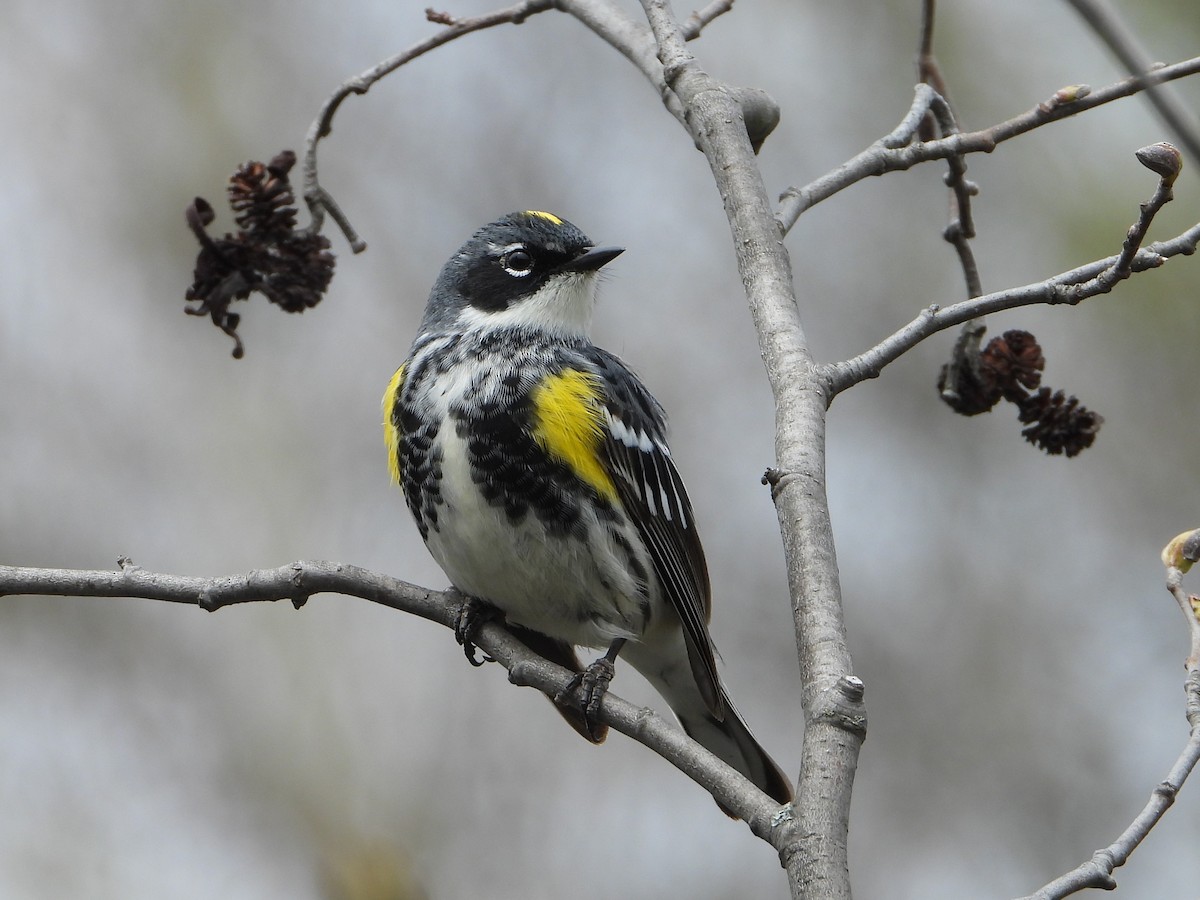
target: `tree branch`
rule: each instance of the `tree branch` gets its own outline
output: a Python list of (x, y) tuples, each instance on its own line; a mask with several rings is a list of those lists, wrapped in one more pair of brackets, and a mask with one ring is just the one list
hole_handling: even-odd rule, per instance
[(718, 17), (732, 10), (734, 0), (713, 0), (707, 6), (702, 9), (694, 11), (682, 25), (681, 30), (685, 40), (691, 41), (699, 37), (705, 27)]
[(787, 869), (793, 896), (836, 900), (850, 897), (847, 845), (850, 798), (866, 721), (861, 681), (854, 677), (845, 631), (838, 574), (825, 487), (825, 394), (804, 336), (795, 299), (791, 269), (748, 135), (737, 91), (706, 74), (688, 51), (678, 23), (664, 0), (642, 0), (655, 37), (666, 83), (685, 109), (689, 132), (708, 160), (730, 224), (737, 261), (775, 401), (777, 468), (769, 475), (785, 550), (802, 679), (801, 699), (806, 719), (798, 789), (791, 813), (791, 827), (780, 830), (774, 842)]
[[(1154, 65), (1154, 60), (1142, 46), (1133, 32), (1121, 18), (1118, 11), (1105, 0), (1066, 0), (1131, 74), (1150, 70)], [(1169, 87), (1151, 84), (1146, 91), (1146, 97), (1192, 158), (1200, 160), (1200, 123), (1189, 109)]]
[(884, 367), (933, 334), (980, 316), (1018, 307), (1039, 304), (1076, 304), (1091, 297), (1111, 291), (1114, 285), (1131, 274), (1158, 267), (1176, 255), (1192, 255), (1200, 244), (1200, 222), (1174, 238), (1138, 249), (1151, 219), (1171, 190), (1161, 181), (1150, 203), (1144, 204), (1137, 224), (1131, 228), (1121, 254), (1096, 261), (1040, 282), (985, 295), (943, 307), (935, 304), (925, 309), (911, 322), (872, 348), (853, 358), (826, 366), (824, 370), (829, 400), (848, 387), (879, 375)]
[(313, 234), (320, 231), (327, 211), (335, 221), (356, 253), (366, 250), (366, 245), (328, 192), (318, 182), (317, 148), (320, 141), (332, 131), (332, 121), (342, 102), (350, 96), (364, 94), (377, 82), (402, 66), (424, 54), (466, 34), (503, 24), (521, 24), (530, 16), (556, 7), (555, 0), (524, 0), (508, 8), (476, 17), (459, 19), (427, 8), (426, 19), (446, 26), (442, 31), (346, 81), (326, 100), (309, 129), (305, 142), (302, 167), (305, 199), (311, 215), (311, 222), (306, 231)]
[[(321, 561), (299, 561), (273, 569), (254, 570), (242, 575), (205, 578), (149, 572), (122, 557), (118, 571), (27, 568), (0, 565), (0, 597), (23, 594), (103, 598), (130, 597), (193, 605), (210, 612), (243, 603), (287, 600), (298, 610), (316, 593), (334, 593), (363, 599), (432, 621), (451, 629), (458, 623), (465, 599), (456, 591), (435, 591), (355, 566)], [(712, 794), (714, 798), (744, 820), (755, 835), (770, 842), (781, 807), (740, 774), (652, 710), (629, 703), (610, 691), (603, 696), (598, 719), (654, 751)], [(537, 689), (552, 699), (570, 685), (575, 674), (538, 656), (497, 622), (484, 623), (471, 639), (484, 653), (507, 669), (511, 683)]]
[(1185, 615), (1189, 627), (1190, 651), (1186, 664), (1185, 705), (1190, 734), (1186, 744), (1164, 780), (1155, 787), (1147, 804), (1134, 820), (1112, 844), (1096, 852), (1090, 860), (1051, 882), (1024, 900), (1056, 900), (1089, 888), (1112, 890), (1118, 886), (1112, 872), (1123, 865), (1170, 808), (1186, 780), (1200, 759), (1200, 621), (1197, 617), (1200, 599), (1185, 592), (1182, 587), (1183, 575), (1197, 558), (1200, 547), (1200, 530), (1180, 534), (1163, 550), (1163, 560), (1166, 567), (1166, 586)]
[(678, 99), (666, 84), (652, 33), (646, 25), (635, 21), (622, 10), (606, 0), (559, 0), (559, 8), (573, 16), (624, 56), (642, 73), (655, 89), (667, 110), (686, 128), (683, 109)]
[(1159, 185), (1150, 200), (1141, 204), (1139, 218), (1128, 231), (1121, 252), (1114, 263), (1094, 278), (1072, 287), (1063, 293), (1067, 302), (1073, 303), (1084, 297), (1109, 292), (1118, 282), (1131, 276), (1134, 260), (1155, 216), (1162, 207), (1173, 199), (1173, 185), (1181, 169), (1182, 161), (1179, 152), (1170, 144), (1161, 143), (1142, 148), (1135, 154), (1143, 165), (1160, 175)]
[(777, 218), (781, 232), (786, 234), (807, 209), (865, 178), (908, 169), (924, 162), (979, 152), (990, 152), (1001, 143), (1040, 127), (1140, 92), (1151, 86), (1200, 73), (1200, 57), (1154, 69), (1095, 91), (1082, 84), (1062, 88), (1046, 101), (1020, 115), (980, 131), (958, 133), (936, 140), (911, 143), (926, 113), (936, 109), (941, 97), (927, 85), (918, 85), (909, 111), (895, 130), (846, 162), (802, 188), (789, 187), (781, 195)]
[[(954, 247), (960, 261), (966, 283), (968, 299), (982, 294), (982, 284), (978, 266), (970, 242), (975, 236), (972, 199), (978, 192), (977, 186), (966, 178), (967, 165), (963, 155), (955, 154), (947, 158), (949, 170), (944, 180), (954, 198), (954, 214), (943, 233), (943, 238)], [(930, 98), (930, 113), (922, 121), (923, 127), (931, 133), (935, 124), (941, 138), (961, 132), (958, 117), (949, 99), (946, 84), (932, 46), (936, 8), (936, 0), (923, 0), (918, 59), (918, 76), (920, 81), (933, 87), (940, 102)]]

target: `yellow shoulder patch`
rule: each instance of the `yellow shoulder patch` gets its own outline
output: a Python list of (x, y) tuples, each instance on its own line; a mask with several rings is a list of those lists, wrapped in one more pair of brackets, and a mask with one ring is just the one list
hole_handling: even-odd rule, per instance
[(528, 216), (541, 218), (550, 222), (555, 225), (563, 225), (563, 220), (557, 216), (547, 212), (535, 210), (527, 210), (523, 213)]
[(399, 453), (401, 438), (399, 429), (394, 420), (394, 412), (396, 403), (403, 386), (406, 366), (402, 364), (395, 372), (389, 382), (382, 401), (384, 438), (388, 453), (389, 472), (393, 483), (400, 484), (400, 470)]
[(574, 369), (566, 369), (542, 380), (532, 391), (534, 426), (533, 437), (552, 457), (560, 461), (601, 496), (610, 501), (616, 499), (616, 488), (600, 454), (605, 429), (604, 412), (597, 376)]

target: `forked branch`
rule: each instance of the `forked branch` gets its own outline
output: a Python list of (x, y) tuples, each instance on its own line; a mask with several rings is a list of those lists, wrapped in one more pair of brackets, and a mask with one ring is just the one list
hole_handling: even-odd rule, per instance
[(1022, 114), (983, 130), (954, 134), (937, 140), (912, 142), (927, 112), (936, 111), (943, 100), (928, 84), (917, 85), (912, 106), (898, 127), (887, 136), (830, 172), (801, 188), (790, 187), (781, 194), (777, 217), (782, 233), (788, 232), (804, 211), (865, 178), (908, 169), (927, 161), (993, 150), (1001, 143), (1046, 125), (1143, 91), (1148, 87), (1200, 73), (1200, 56), (1171, 65), (1160, 67), (1094, 91), (1085, 85), (1073, 85), (1061, 89), (1047, 100)]
[[(1072, 304), (1111, 291), (1115, 284), (1135, 273), (1158, 267), (1174, 256), (1194, 254), (1200, 242), (1200, 222), (1170, 240), (1141, 246), (1155, 213), (1171, 198), (1171, 186), (1178, 171), (1177, 165), (1160, 172), (1160, 181), (1152, 198), (1142, 205), (1138, 219), (1129, 231), (1120, 254), (1100, 260), (1036, 283), (980, 296), (946, 306), (932, 305), (911, 322), (872, 348), (853, 358), (826, 366), (824, 370), (830, 399), (850, 386), (879, 375), (883, 368), (932, 334), (984, 315), (1028, 305), (1065, 303)], [(1178, 153), (1169, 145), (1153, 145), (1138, 151), (1139, 159), (1148, 154), (1177, 159)]]

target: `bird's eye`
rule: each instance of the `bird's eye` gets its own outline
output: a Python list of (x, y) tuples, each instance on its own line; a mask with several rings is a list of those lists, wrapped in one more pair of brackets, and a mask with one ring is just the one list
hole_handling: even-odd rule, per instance
[(532, 257), (525, 249), (514, 249), (504, 254), (501, 259), (501, 263), (505, 270), (512, 276), (521, 277), (528, 275), (533, 268), (534, 262)]

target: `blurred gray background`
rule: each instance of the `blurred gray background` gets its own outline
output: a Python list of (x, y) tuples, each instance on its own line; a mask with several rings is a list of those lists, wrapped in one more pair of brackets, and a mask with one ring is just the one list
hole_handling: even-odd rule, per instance
[[(150, 570), (213, 576), (314, 557), (352, 563), (444, 587), (387, 475), (377, 398), (406, 351), (438, 267), (476, 226), (512, 209), (547, 208), (570, 218), (597, 241), (627, 246), (602, 291), (595, 338), (633, 363), (673, 415), (676, 454), (698, 509), (716, 589), (714, 628), (730, 690), (764, 744), (794, 774), (802, 731), (795, 659), (774, 510), (758, 477), (773, 461), (771, 401), (708, 166), (638, 73), (576, 22), (556, 12), (454, 42), (345, 104), (322, 151), (322, 177), (371, 246), (357, 257), (331, 229), (339, 269), (325, 302), (291, 318), (257, 298), (241, 306), (246, 359), (207, 321), (182, 314), (196, 248), (182, 211), (197, 193), (222, 209), (215, 231), (232, 228), (222, 190), (237, 165), (299, 146), (321, 102), (341, 81), (433, 32), (418, 3), (6, 2), (0, 6), (0, 172), (0, 563), (110, 569), (123, 554)], [(662, 760), (618, 735), (598, 749), (579, 741), (536, 693), (510, 688), (498, 666), (470, 669), (447, 631), (362, 601), (318, 595), (300, 613), (281, 603), (203, 612), (142, 600), (7, 598), (0, 601), (0, 890), (2, 898), (779, 897), (787, 888), (771, 851)], [(828, 478), (852, 645), (871, 715), (851, 816), (854, 884), (861, 898), (1001, 897), (1027, 893), (1115, 838), (1183, 747), (1184, 621), (1162, 586), (1161, 545), (1200, 520), (1194, 460), (1200, 261), (1181, 258), (1079, 308), (1031, 308), (996, 317), (990, 329), (1028, 328), (1046, 348), (1046, 380), (1106, 416), (1097, 445), (1077, 459), (1047, 458), (1023, 442), (1012, 406), (968, 421), (942, 406), (933, 387), (954, 335), (939, 335), (833, 405)], [(919, 2), (741, 3), (693, 46), (712, 73), (772, 93), (784, 115), (760, 160), (771, 192), (817, 177), (892, 128), (910, 104)], [(1037, 280), (1114, 252), (1156, 179), (1132, 158), (1137, 147), (1171, 137), (1140, 99), (1038, 131), (969, 163), (979, 185), (976, 250), (988, 291)], [(806, 214), (788, 238), (813, 351), (827, 361), (859, 353), (929, 305), (963, 296), (955, 254), (940, 238), (948, 210), (940, 166), (865, 182)], [(965, 126), (979, 128), (1026, 110), (1067, 83), (1107, 84), (1123, 74), (1071, 11), (1059, 2), (970, 0), (943, 6), (936, 46)], [(1193, 785), (1119, 876), (1124, 897), (1176, 898), (1200, 895), (1200, 788)], [(1120, 4), (1160, 60), (1197, 55), (1200, 27), (1193, 0)], [(1169, 237), (1200, 218), (1200, 160), (1190, 160), (1151, 238)], [(626, 666), (615, 689), (636, 702), (658, 701)], [(460, 0), (449, 11), (468, 16), (492, 5)], [(1193, 109), (1200, 103), (1198, 82), (1181, 88)]]

